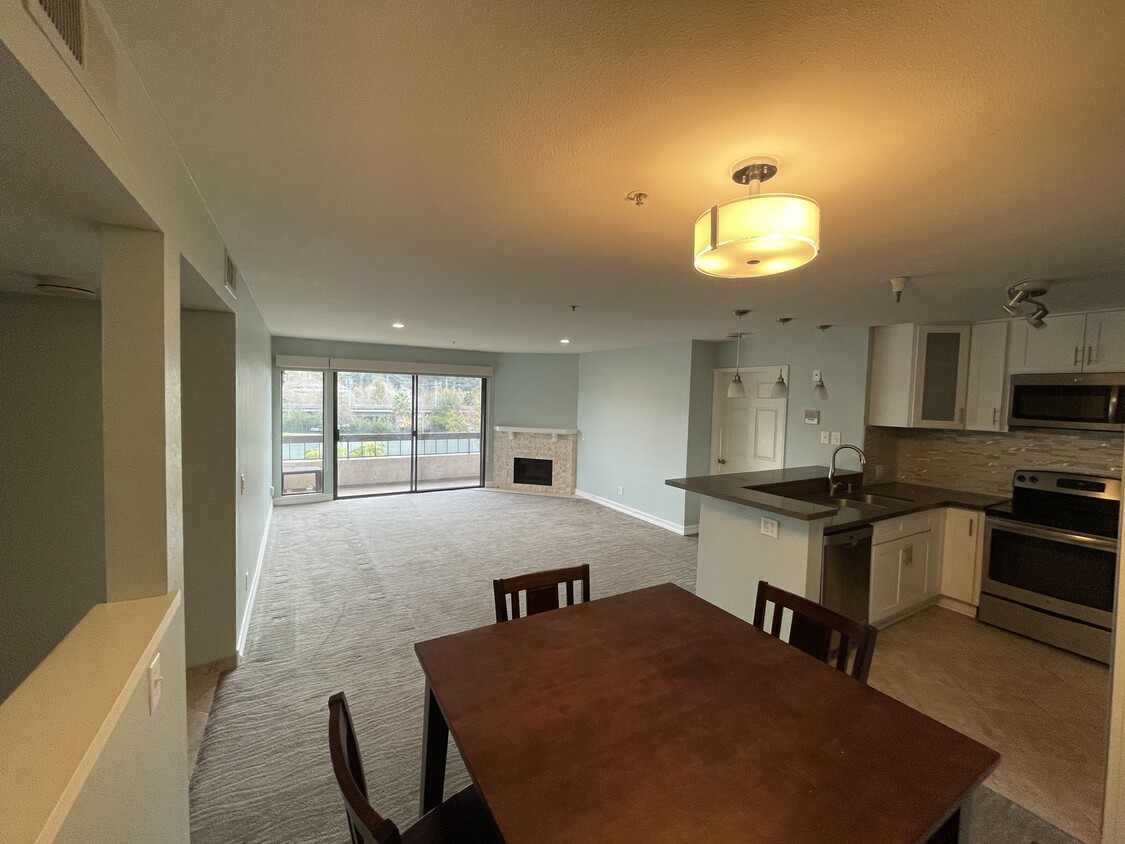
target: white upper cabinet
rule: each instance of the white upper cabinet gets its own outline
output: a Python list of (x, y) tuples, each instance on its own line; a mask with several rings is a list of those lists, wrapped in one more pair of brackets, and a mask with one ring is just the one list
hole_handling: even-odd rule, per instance
[(992, 322), (972, 325), (969, 355), (968, 384), (966, 401), (965, 428), (969, 430), (988, 431), (1002, 431), (1005, 419), (1004, 406), (1006, 399), (1006, 360), (1008, 341), (1008, 322)]
[(902, 427), (964, 428), (971, 326), (967, 325), (923, 325), (902, 324), (873, 328), (869, 395), (868, 424)]
[(1011, 322), (1009, 350), (1009, 373), (1112, 372), (1125, 371), (1125, 311), (1107, 312), (1053, 316), (1048, 318), (1044, 327), (1037, 329), (1022, 321)]
[(1086, 318), (1085, 341), (1085, 354), (1083, 358), (1083, 372), (1125, 372), (1125, 311), (1089, 313)]

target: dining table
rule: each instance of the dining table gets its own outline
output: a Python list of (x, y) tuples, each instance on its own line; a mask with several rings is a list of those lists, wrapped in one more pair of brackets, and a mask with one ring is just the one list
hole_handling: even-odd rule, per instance
[(673, 584), (663, 584), (417, 643), (415, 649), (425, 675), (421, 810), (424, 814), (443, 800), (449, 733), (507, 844), (562, 844), (566, 842), (785, 842), (789, 844), (904, 844), (966, 841), (972, 795), (1001, 757), (993, 750), (816, 659)]

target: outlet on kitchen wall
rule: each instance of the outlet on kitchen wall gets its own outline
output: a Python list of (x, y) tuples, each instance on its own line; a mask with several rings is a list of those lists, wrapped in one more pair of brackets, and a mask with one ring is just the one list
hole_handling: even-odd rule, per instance
[(762, 534), (775, 539), (778, 537), (779, 524), (778, 520), (764, 517), (761, 520), (761, 532)]
[(163, 680), (161, 654), (157, 653), (150, 664), (147, 673), (147, 679), (150, 714), (154, 714), (161, 698)]
[(618, 490), (618, 494), (619, 496), (623, 496), (624, 492), (624, 487), (619, 485)]
[(830, 438), (830, 431), (820, 431), (820, 444), (829, 444)]

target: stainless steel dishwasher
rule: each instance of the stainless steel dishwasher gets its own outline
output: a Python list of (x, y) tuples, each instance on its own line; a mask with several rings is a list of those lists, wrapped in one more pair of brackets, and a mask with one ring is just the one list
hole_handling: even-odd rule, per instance
[(823, 541), (823, 560), (821, 584), (821, 604), (860, 623), (868, 623), (872, 541), (872, 526), (865, 525), (854, 530), (825, 535)]

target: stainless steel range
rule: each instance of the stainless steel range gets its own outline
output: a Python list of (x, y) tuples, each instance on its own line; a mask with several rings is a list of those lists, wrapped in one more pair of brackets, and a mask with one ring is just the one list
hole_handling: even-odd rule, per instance
[(981, 592), (978, 619), (1106, 663), (1110, 660), (1117, 561), (1117, 545), (1122, 483), (1118, 478), (1020, 469), (1014, 475), (1012, 501), (986, 509)]

